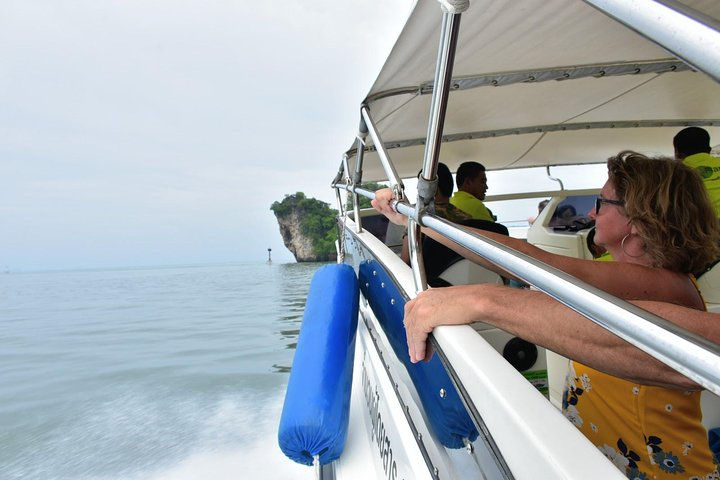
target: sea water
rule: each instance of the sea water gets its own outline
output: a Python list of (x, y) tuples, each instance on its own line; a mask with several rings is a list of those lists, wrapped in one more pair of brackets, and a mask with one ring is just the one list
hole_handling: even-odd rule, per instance
[(287, 460), (277, 446), (277, 426), (311, 277), (320, 264), (257, 264), (0, 274), (0, 479), (152, 480), (313, 478), (313, 470)]

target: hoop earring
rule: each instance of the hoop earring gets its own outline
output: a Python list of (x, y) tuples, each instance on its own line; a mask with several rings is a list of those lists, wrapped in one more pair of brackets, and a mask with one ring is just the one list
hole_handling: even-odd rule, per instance
[(626, 256), (633, 258), (638, 258), (642, 257), (645, 253), (644, 252), (639, 255), (631, 255), (627, 253), (624, 247), (624, 243), (629, 236), (634, 235), (630, 233), (627, 233), (623, 238), (621, 242), (621, 249)]

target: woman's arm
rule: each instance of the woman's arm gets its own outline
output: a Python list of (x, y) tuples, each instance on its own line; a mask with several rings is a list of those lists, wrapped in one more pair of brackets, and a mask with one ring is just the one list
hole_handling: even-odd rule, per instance
[[(687, 275), (658, 268), (653, 268), (635, 264), (616, 262), (599, 262), (554, 254), (543, 250), (525, 241), (488, 231), (459, 226), (476, 234), (496, 241), (574, 276), (589, 284), (621, 298), (664, 301), (704, 309), (704, 304), (695, 287)], [(476, 254), (428, 228), (423, 228), (422, 232), (474, 262), (478, 263), (506, 277), (508, 273)], [(372, 202), (372, 206), (394, 223), (401, 225), (406, 224), (406, 217), (392, 209), (393, 193), (391, 189), (382, 189), (375, 192), (376, 197)]]
[[(426, 347), (427, 336), (437, 325), (469, 324), (480, 320), (503, 330), (609, 374), (639, 383), (686, 390), (700, 388), (697, 384), (586, 318), (541, 292), (509, 288), (492, 284), (481, 284), (432, 289), (421, 293), (405, 306), (405, 320), (410, 356), (413, 363), (429, 357)], [(720, 319), (718, 315), (665, 303), (644, 301), (636, 304), (708, 339), (720, 344)]]
[[(574, 276), (587, 283), (622, 299), (654, 300), (676, 303), (699, 309), (704, 309), (704, 304), (694, 285), (687, 275), (663, 269), (622, 262), (600, 262), (550, 253), (522, 240), (488, 231), (461, 226), (459, 227), (495, 241), (532, 257), (540, 261)], [(505, 276), (511, 275), (480, 256), (430, 229), (422, 228), (425, 234), (469, 259)]]

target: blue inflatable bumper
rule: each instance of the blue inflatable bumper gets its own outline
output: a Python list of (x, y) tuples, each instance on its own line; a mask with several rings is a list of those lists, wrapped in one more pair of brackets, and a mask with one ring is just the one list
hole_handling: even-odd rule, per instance
[[(466, 441), (474, 441), (478, 436), (478, 431), (466, 410), (459, 395), (438, 355), (434, 355), (429, 362), (411, 363), (408, 352), (407, 339), (403, 322), (405, 301), (403, 296), (396, 286), (394, 281), (379, 263), (373, 260), (361, 262), (359, 269), (359, 279), (362, 292), (369, 302), (395, 353), (405, 366), (414, 384), (430, 424), (438, 438), (445, 447), (456, 449), (464, 447)], [(438, 394), (441, 390), (446, 392), (444, 396)]]
[(314, 275), (307, 300), (301, 329), (287, 389), (278, 434), (279, 446), (286, 456), (298, 463), (312, 466), (314, 457), (318, 455), (321, 466), (338, 458), (342, 452), (347, 433), (358, 312), (359, 292), (357, 278), (353, 269), (349, 265), (335, 264), (321, 267)]

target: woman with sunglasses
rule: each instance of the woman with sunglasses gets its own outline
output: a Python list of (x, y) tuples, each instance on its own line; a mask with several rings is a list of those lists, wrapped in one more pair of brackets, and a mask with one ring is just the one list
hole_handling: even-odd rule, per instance
[[(630, 478), (681, 478), (713, 478), (717, 473), (701, 421), (700, 386), (541, 292), (478, 283), (424, 291), (404, 307), (410, 359), (415, 363), (432, 355), (426, 347), (427, 336), (437, 325), (464, 324), (483, 321), (572, 359), (563, 404), (564, 414)], [(608, 178), (590, 215), (595, 221), (595, 241), (611, 254), (615, 262), (597, 262), (551, 254), (520, 240), (477, 230), (475, 232), (532, 256), (623, 299), (665, 302), (704, 311), (705, 305), (691, 275), (720, 257), (720, 230), (700, 177), (691, 169), (671, 159), (653, 159), (628, 150), (608, 159)], [(720, 344), (720, 320), (698, 322), (690, 315), (669, 320)], [(392, 190), (377, 191), (373, 206), (395, 223), (404, 224), (405, 218), (391, 208)], [(492, 264), (425, 228), (424, 232), (475, 261), (497, 271)]]

